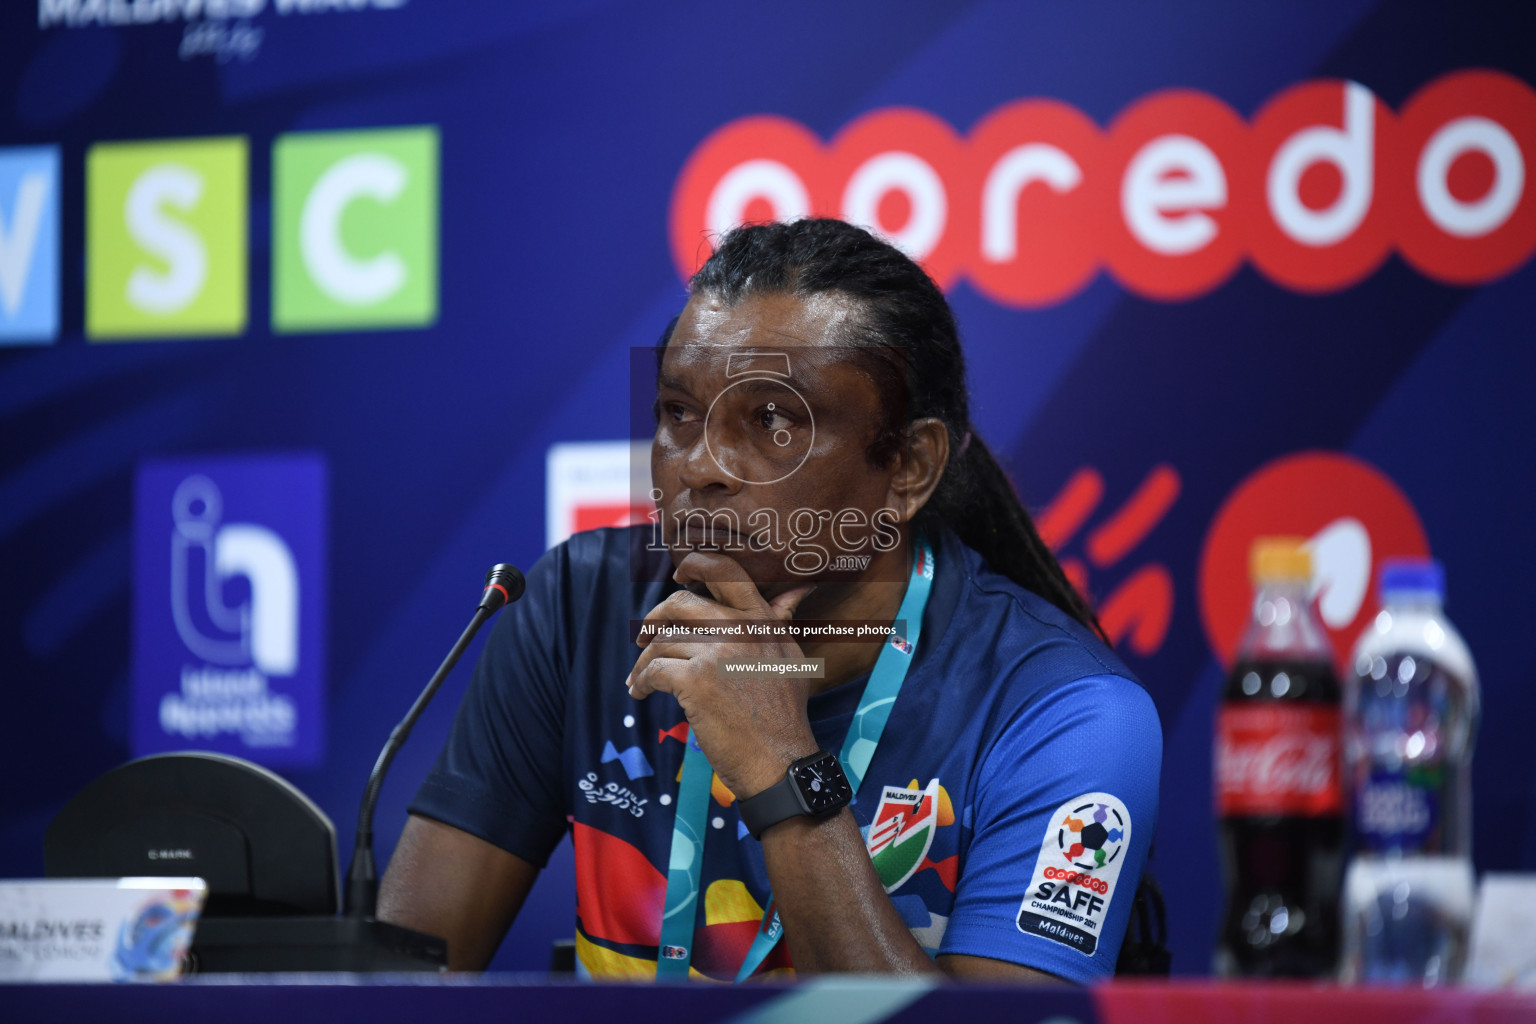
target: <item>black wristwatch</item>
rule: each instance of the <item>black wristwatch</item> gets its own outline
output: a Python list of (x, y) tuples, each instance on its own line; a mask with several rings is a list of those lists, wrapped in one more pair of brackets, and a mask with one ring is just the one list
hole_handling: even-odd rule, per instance
[(739, 799), (737, 805), (741, 819), (754, 838), (759, 838), (766, 829), (789, 818), (804, 815), (820, 818), (833, 815), (852, 800), (852, 790), (836, 755), (826, 751), (820, 751), (791, 763), (784, 778), (769, 788), (753, 796)]

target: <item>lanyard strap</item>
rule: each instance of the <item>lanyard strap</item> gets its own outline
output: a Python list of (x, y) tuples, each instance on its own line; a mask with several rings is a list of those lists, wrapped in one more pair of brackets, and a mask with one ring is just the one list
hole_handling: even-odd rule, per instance
[[(713, 771), (690, 729), (685, 753), (673, 831), (657, 965), (657, 981), (688, 980), (710, 791)], [(934, 555), (925, 537), (917, 537), (915, 564), (896, 619), (905, 622), (906, 637), (892, 631), (878, 656), (847, 733), (839, 758), (853, 792), (857, 795), (915, 654), (934, 574)], [(739, 983), (754, 973), (782, 937), (782, 929), (771, 893), (761, 924), (735, 979)]]
[(690, 728), (687, 739), (674, 823), (657, 965), (657, 981), (684, 981), (688, 979), (702, 861), (708, 803), (713, 771)]

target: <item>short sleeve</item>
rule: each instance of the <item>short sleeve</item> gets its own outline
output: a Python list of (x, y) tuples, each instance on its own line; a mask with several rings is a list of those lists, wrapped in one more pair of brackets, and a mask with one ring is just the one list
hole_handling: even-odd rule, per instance
[(563, 737), (570, 662), (568, 629), (570, 585), (568, 552), (564, 544), (545, 554), (528, 573), (524, 597), (502, 611), (494, 622), (447, 741), (408, 811), (466, 831), (542, 868), (567, 828), (561, 788)]
[(1020, 709), (984, 755), (974, 790), (971, 843), (962, 862), (953, 911), (939, 951), (1010, 961), (1083, 983), (1112, 975), (1156, 825), (1162, 737), (1156, 709), (1143, 687), (1118, 675), (1092, 676), (1052, 688)]

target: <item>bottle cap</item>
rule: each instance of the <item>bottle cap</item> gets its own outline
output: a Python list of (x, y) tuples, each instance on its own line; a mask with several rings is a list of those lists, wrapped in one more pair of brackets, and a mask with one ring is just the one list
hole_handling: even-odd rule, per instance
[(1311, 576), (1311, 556), (1305, 547), (1306, 539), (1301, 537), (1260, 537), (1254, 541), (1250, 554), (1250, 578), (1256, 584), (1289, 581), (1308, 582)]
[(1443, 567), (1439, 561), (1429, 558), (1398, 558), (1383, 560), (1379, 578), (1379, 591), (1383, 598), (1395, 593), (1430, 593), (1443, 601), (1445, 588)]

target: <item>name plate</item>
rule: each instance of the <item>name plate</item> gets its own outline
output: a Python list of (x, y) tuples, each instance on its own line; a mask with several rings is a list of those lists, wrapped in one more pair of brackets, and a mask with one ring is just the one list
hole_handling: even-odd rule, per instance
[(179, 976), (208, 889), (201, 878), (122, 878), (0, 881), (0, 983), (33, 982), (110, 982), (171, 980)]
[(1536, 874), (1490, 873), (1483, 878), (1472, 931), (1468, 980), (1471, 986), (1479, 988), (1498, 988), (1509, 987), (1536, 991), (1536, 890)]

